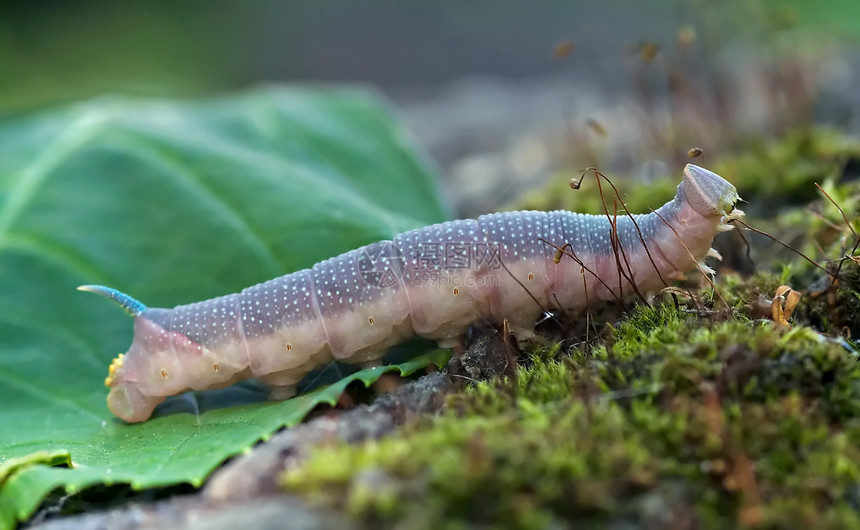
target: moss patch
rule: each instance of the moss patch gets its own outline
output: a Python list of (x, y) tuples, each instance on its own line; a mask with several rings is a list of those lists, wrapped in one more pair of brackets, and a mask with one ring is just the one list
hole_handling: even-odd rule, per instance
[(767, 526), (844, 524), (860, 525), (856, 510), (860, 489), (860, 365), (839, 345), (804, 327), (783, 331), (770, 322), (754, 322), (742, 316), (715, 323), (664, 304), (641, 308), (611, 332), (611, 340), (588, 351), (573, 350), (558, 360), (534, 360), (515, 380), (498, 380), (480, 384), (454, 397), (445, 414), (408, 428), (391, 437), (359, 446), (333, 445), (319, 448), (307, 462), (283, 476), (284, 485), (323, 504), (343, 508), (367, 523), (385, 522), (427, 528), (479, 525), (538, 526), (573, 523), (595, 527), (613, 523), (665, 524), (677, 520), (714, 527), (756, 523)]
[[(800, 310), (804, 318), (817, 328), (834, 335), (839, 335), (856, 340), (860, 337), (860, 265), (846, 260), (840, 271), (840, 279), (835, 280), (822, 274), (818, 282), (807, 291), (807, 296), (801, 301)], [(836, 267), (831, 265), (830, 270), (835, 271)]]

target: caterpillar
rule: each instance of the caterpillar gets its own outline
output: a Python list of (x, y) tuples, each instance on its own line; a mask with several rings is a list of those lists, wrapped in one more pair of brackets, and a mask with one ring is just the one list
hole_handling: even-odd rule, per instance
[(653, 292), (664, 285), (664, 279), (703, 266), (704, 257), (717, 255), (710, 247), (716, 233), (733, 228), (728, 222), (744, 214), (733, 207), (739, 198), (733, 185), (709, 170), (688, 163), (674, 198), (652, 213), (622, 216), (590, 215), (564, 211), (526, 211), (498, 213), (437, 224), (398, 234), (393, 240), (377, 242), (232, 294), (169, 309), (151, 308), (123, 293), (97, 284), (78, 287), (112, 299), (134, 318), (134, 337), (129, 350), (112, 361), (105, 383), (110, 389), (106, 402), (113, 414), (128, 422), (145, 421), (164, 398), (187, 391), (220, 388), (253, 376), (271, 387), (274, 396), (285, 398), (294, 394), (297, 384), (310, 370), (334, 360), (362, 364), (376, 364), (388, 348), (416, 334), (448, 346), (477, 321), (507, 321), (516, 336), (530, 336), (540, 315), (548, 310), (578, 313), (597, 302), (619, 300), (633, 292)]

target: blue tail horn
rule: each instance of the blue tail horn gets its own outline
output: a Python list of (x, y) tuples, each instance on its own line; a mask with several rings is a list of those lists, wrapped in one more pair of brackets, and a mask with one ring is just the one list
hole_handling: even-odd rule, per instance
[(126, 312), (132, 316), (137, 316), (144, 312), (147, 308), (144, 304), (135, 299), (130, 296), (115, 289), (99, 285), (81, 285), (76, 290), (96, 293), (105, 297), (113, 301), (123, 308)]

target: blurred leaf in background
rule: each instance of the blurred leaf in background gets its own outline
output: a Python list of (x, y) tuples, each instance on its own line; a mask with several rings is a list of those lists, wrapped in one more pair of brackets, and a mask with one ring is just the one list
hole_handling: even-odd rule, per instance
[(215, 2), (205, 8), (186, 2), (121, 3), (98, 1), (68, 2), (55, 1), (31, 2), (10, 0), (0, 5), (0, 110), (36, 106), (54, 102), (74, 100), (106, 92), (119, 92), (133, 94), (195, 94), (224, 85), (219, 67), (225, 63), (225, 48), (230, 40), (229, 26), (219, 26), (226, 32), (218, 33), (218, 19), (229, 19), (232, 10), (226, 2)]

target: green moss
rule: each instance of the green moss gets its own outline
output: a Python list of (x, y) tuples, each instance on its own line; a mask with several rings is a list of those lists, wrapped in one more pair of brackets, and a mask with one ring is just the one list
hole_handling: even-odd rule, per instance
[(623, 522), (653, 523), (683, 516), (710, 528), (756, 522), (765, 526), (843, 524), (860, 525), (855, 508), (860, 499), (860, 421), (860, 366), (840, 347), (803, 326), (787, 331), (740, 316), (716, 323), (666, 305), (637, 308), (631, 317), (612, 329), (611, 339), (589, 351), (574, 350), (556, 361), (538, 357), (514, 379), (482, 383), (453, 397), (445, 414), (408, 427), (392, 437), (358, 446), (331, 445), (318, 448), (306, 463), (284, 475), (284, 486), (328, 506), (341, 507), (365, 522), (424, 528), (496, 525), (527, 527), (574, 523), (594, 527)]
[(742, 153), (719, 160), (712, 169), (736, 184), (741, 196), (746, 200), (763, 199), (762, 206), (770, 206), (771, 211), (791, 205), (803, 204), (818, 197), (814, 182), (822, 183), (837, 176), (843, 165), (850, 159), (860, 159), (860, 140), (835, 131), (819, 128), (805, 128), (789, 133), (777, 142), (761, 139), (756, 139), (744, 142)]
[[(750, 219), (750, 224), (771, 234), (821, 265), (826, 265), (850, 252), (857, 242), (857, 235), (860, 231), (860, 186), (855, 182), (837, 182), (834, 178), (816, 179), (825, 193), (818, 191), (810, 181), (808, 189), (815, 193), (815, 200), (801, 208), (795, 208), (784, 211), (772, 219)], [(824, 280), (825, 276), (819, 269), (798, 255), (774, 243), (767, 242), (759, 238), (764, 245), (764, 255), (767, 261), (765, 265), (773, 268), (782, 263), (784, 272), (783, 283), (790, 283), (794, 286), (801, 285), (811, 285), (820, 279)], [(769, 201), (775, 205), (782, 203), (778, 199)], [(762, 212), (768, 209), (760, 207), (756, 209)], [(844, 271), (849, 263), (844, 263)]]
[[(827, 333), (849, 337), (860, 337), (860, 265), (850, 261), (846, 261), (840, 271), (840, 279), (835, 281), (831, 278), (822, 274), (818, 285), (812, 287), (799, 306), (799, 311), (805, 320)], [(831, 267), (834, 272), (836, 267)]]

